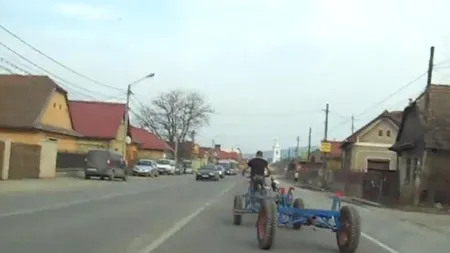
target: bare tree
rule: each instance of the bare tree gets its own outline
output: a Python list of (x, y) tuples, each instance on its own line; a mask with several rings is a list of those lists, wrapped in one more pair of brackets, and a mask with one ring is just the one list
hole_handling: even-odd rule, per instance
[(202, 95), (196, 92), (187, 92), (180, 90), (173, 90), (171, 91), (162, 93), (147, 106), (143, 106), (140, 111), (140, 123), (148, 128), (159, 137), (173, 144), (178, 140), (179, 143), (185, 141), (191, 132), (199, 129), (204, 126), (209, 124), (209, 120), (211, 115), (214, 111), (210, 104), (208, 104)]

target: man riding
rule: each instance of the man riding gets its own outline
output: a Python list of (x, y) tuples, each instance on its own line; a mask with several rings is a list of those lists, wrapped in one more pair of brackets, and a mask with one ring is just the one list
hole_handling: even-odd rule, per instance
[(261, 188), (263, 188), (265, 184), (265, 173), (270, 174), (270, 172), (268, 168), (268, 163), (263, 157), (263, 152), (261, 151), (257, 151), (255, 158), (251, 159), (248, 163), (248, 167), (250, 168), (250, 174), (251, 184), (253, 188), (253, 192), (256, 192), (257, 188), (257, 185), (261, 186)]

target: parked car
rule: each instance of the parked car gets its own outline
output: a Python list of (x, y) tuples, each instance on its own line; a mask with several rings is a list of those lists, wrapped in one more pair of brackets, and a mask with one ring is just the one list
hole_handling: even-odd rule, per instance
[(218, 181), (220, 180), (220, 176), (219, 171), (214, 164), (208, 164), (200, 168), (196, 174), (196, 180), (211, 180)]
[(134, 176), (148, 176), (155, 177), (159, 176), (159, 172), (158, 171), (156, 162), (154, 160), (146, 159), (140, 159), (136, 164), (134, 168), (133, 167), (133, 172), (132, 172)]
[(122, 179), (123, 181), (127, 181), (126, 169), (126, 165), (124, 160), (121, 154), (112, 151), (100, 149), (98, 150), (92, 150), (88, 151), (87, 156), (85, 160), (85, 168), (84, 166), (85, 179), (89, 179), (92, 177), (100, 177), (103, 181), (103, 179), (107, 178), (112, 181), (118, 178)]
[(158, 171), (160, 175), (163, 175), (170, 174), (171, 168), (171, 161), (167, 159), (161, 159), (156, 161)]
[(225, 168), (220, 165), (217, 165), (216, 168), (219, 172), (220, 178), (224, 178), (225, 176)]

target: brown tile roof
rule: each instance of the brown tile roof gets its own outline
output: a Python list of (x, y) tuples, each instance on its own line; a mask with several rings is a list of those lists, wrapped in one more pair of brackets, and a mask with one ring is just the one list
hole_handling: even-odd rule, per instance
[(344, 139), (344, 140), (341, 145), (346, 145), (346, 144), (355, 142), (356, 140), (357, 135), (359, 134), (365, 129), (372, 124), (378, 120), (382, 118), (387, 118), (396, 124), (399, 128), (402, 120), (403, 111), (392, 111), (390, 112), (386, 110), (383, 111), (383, 112), (372, 120), (367, 123), (367, 124), (360, 128), (355, 132), (351, 135)]
[(62, 93), (67, 97), (67, 92), (56, 84), (56, 83), (47, 76), (15, 75), (0, 75), (0, 128), (29, 129), (38, 129), (46, 131), (70, 135), (79, 136), (76, 132), (69, 130), (62, 129), (47, 125), (40, 124), (39, 120), (42, 113), (46, 107), (53, 92), (56, 90)]

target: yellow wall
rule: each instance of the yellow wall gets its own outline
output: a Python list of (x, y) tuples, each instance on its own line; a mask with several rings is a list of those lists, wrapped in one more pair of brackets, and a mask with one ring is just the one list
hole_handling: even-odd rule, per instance
[(3, 130), (4, 129), (0, 130), (0, 139), (9, 139), (13, 142), (21, 143), (34, 144), (38, 144), (42, 141), (43, 137), (39, 132), (25, 132), (17, 131)]
[(68, 108), (68, 104), (66, 98), (62, 93), (58, 92), (53, 92), (50, 100), (41, 117), (40, 122), (43, 124), (49, 125), (69, 130), (73, 130), (71, 122)]
[(138, 150), (138, 158), (141, 159), (161, 159), (164, 157), (164, 153), (163, 151), (153, 150)]
[(97, 140), (83, 139), (79, 139), (75, 142), (77, 142), (77, 152), (80, 153), (87, 153), (89, 150), (94, 149), (109, 149), (109, 141)]
[(114, 151), (124, 154), (124, 139), (125, 141), (124, 129), (125, 125), (123, 123), (123, 119), (122, 122), (119, 127), (118, 131), (116, 135), (116, 139), (111, 141), (110, 142), (109, 144), (112, 151)]
[(13, 142), (40, 145), (43, 140), (54, 139), (58, 142), (57, 143), (58, 151), (65, 152), (75, 152), (77, 149), (76, 139), (73, 137), (61, 135), (35, 131), (37, 132), (14, 131), (6, 130), (0, 130), (0, 139), (9, 139)]

